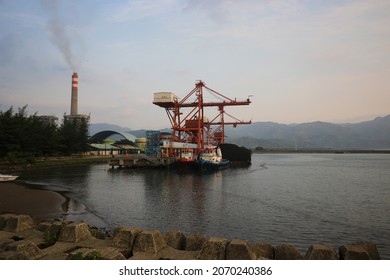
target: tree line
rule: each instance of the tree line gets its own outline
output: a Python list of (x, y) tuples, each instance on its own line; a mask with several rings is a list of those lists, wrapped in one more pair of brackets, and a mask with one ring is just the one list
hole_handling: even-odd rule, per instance
[(21, 158), (33, 158), (42, 156), (57, 155), (68, 155), (82, 153), (87, 151), (88, 135), (88, 121), (80, 119), (70, 120), (63, 119), (60, 125), (46, 123), (39, 118), (36, 113), (32, 115), (27, 115), (27, 105), (14, 112), (13, 107), (5, 111), (0, 111), (0, 158), (5, 158), (11, 160)]

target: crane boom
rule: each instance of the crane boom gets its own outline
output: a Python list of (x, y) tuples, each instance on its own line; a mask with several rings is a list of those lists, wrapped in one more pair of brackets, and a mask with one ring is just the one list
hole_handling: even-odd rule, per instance
[[(225, 112), (225, 107), (251, 105), (250, 99), (242, 100), (238, 101), (227, 97), (212, 89), (206, 86), (203, 81), (197, 81), (194, 88), (181, 100), (171, 93), (155, 93), (154, 104), (165, 109), (172, 125), (172, 137), (171, 141), (175, 141), (192, 143), (196, 143), (199, 151), (204, 150), (205, 143), (217, 145), (224, 143), (225, 133), (225, 125), (230, 125), (235, 126), (245, 124), (251, 124), (251, 121), (242, 121)], [(204, 115), (204, 108), (217, 107), (218, 114), (210, 122)], [(223, 101), (204, 101), (203, 90), (205, 89), (215, 96)], [(225, 121), (225, 115), (234, 119), (234, 121)], [(189, 102), (190, 98), (195, 96), (195, 101)], [(219, 126), (215, 129), (211, 131), (211, 126), (215, 126)]]

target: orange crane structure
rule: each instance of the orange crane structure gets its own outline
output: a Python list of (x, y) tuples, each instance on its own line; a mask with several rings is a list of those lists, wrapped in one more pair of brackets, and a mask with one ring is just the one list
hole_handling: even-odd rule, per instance
[[(179, 101), (177, 97), (171, 93), (155, 93), (155, 98), (153, 104), (165, 108), (167, 114), (171, 124), (172, 130), (171, 142), (180, 142), (196, 144), (198, 152), (202, 151), (208, 146), (217, 146), (225, 142), (225, 125), (231, 125), (235, 127), (242, 124), (251, 124), (251, 121), (242, 121), (229, 114), (225, 111), (225, 107), (248, 105), (252, 102), (248, 99), (241, 101), (233, 100), (206, 86), (204, 82), (200, 80), (196, 82), (194, 88), (183, 98)], [(217, 108), (217, 114), (211, 119), (206, 116), (206, 110), (213, 107)], [(204, 95), (206, 91), (218, 99), (218, 101), (207, 101)]]

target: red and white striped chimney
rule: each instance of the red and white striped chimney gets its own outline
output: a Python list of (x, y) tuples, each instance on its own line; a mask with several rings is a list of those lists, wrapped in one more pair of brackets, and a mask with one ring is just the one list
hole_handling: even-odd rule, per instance
[(71, 102), (71, 108), (70, 115), (78, 115), (78, 74), (74, 72), (72, 76), (72, 83)]

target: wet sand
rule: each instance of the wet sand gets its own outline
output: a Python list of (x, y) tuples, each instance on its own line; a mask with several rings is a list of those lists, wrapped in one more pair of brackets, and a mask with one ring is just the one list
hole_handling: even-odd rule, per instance
[(63, 205), (66, 200), (62, 195), (53, 191), (44, 190), (30, 189), (25, 186), (21, 185), (16, 182), (2, 182), (0, 185), (0, 214), (5, 213), (26, 214), (38, 218), (46, 219), (53, 218), (60, 218), (65, 212), (63, 208)]

